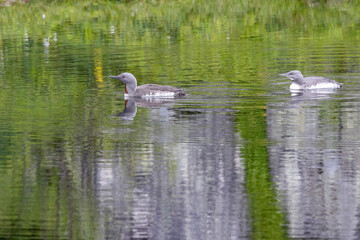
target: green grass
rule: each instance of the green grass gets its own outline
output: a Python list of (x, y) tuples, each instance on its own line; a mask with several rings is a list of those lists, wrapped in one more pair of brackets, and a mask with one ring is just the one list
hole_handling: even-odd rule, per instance
[(70, 28), (74, 26), (85, 28), (86, 25), (95, 23), (103, 25), (106, 30), (109, 24), (124, 29), (128, 26), (135, 27), (138, 31), (151, 30), (162, 31), (168, 34), (174, 29), (181, 29), (188, 26), (192, 31), (206, 28), (211, 32), (219, 30), (230, 34), (240, 28), (242, 32), (255, 31), (259, 33), (268, 32), (284, 31), (298, 33), (298, 32), (325, 31), (337, 28), (355, 30), (360, 26), (360, 0), (350, 1), (312, 1), (308, 0), (288, 1), (267, 1), (263, 0), (257, 1), (237, 1), (233, 0), (219, 1), (194, 1), (190, 0), (168, 1), (107, 1), (103, 0), (93, 1), (31, 1), (25, 4), (15, 4), (10, 7), (0, 7), (0, 35), (13, 34), (20, 31), (24, 31), (44, 33), (54, 31), (57, 27), (65, 25)]

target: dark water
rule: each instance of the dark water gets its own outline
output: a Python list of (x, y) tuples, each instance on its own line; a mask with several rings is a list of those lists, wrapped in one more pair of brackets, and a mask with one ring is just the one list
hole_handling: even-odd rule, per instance
[[(75, 28), (55, 29), (48, 35), (33, 32), (1, 34), (0, 46), (0, 239), (285, 239), (290, 238), (359, 239), (360, 189), (358, 185), (360, 173), (360, 45), (356, 35), (349, 33), (340, 36), (330, 31), (325, 34), (301, 35), (288, 35), (284, 32), (270, 32), (264, 37), (236, 37), (237, 30), (229, 37), (222, 31), (217, 38), (207, 38), (205, 28), (191, 38), (184, 39), (177, 35), (162, 36), (146, 34), (122, 38), (125, 30), (110, 24), (106, 30), (97, 35), (97, 26), (92, 26), (92, 33)], [(124, 100), (123, 85), (107, 76), (131, 71), (137, 78), (139, 84), (150, 83), (167, 84), (183, 88), (189, 94), (181, 99)], [(277, 75), (295, 69), (301, 70), (304, 75), (321, 75), (344, 83), (344, 88), (335, 91), (311, 92), (292, 95), (289, 91), (290, 81)]]

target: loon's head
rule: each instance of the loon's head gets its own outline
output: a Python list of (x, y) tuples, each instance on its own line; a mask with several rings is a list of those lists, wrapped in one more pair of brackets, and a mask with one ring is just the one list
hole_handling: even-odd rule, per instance
[(135, 77), (133, 74), (125, 72), (126, 73), (121, 73), (120, 75), (116, 76), (109, 76), (110, 78), (114, 78), (119, 80), (125, 84), (125, 93), (128, 94), (133, 94), (135, 91), (137, 86), (137, 82)]
[(284, 74), (280, 74), (280, 76), (283, 76), (287, 77), (293, 81), (297, 82), (299, 84), (304, 84), (304, 81), (303, 76), (301, 72), (297, 70), (294, 70)]

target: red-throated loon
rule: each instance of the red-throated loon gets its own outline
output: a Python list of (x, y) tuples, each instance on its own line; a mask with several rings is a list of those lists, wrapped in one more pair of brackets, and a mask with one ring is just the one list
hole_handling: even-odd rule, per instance
[(110, 78), (114, 78), (119, 80), (125, 84), (125, 96), (134, 97), (139, 97), (143, 98), (152, 97), (167, 98), (180, 97), (186, 95), (184, 91), (180, 89), (170, 86), (166, 86), (155, 84), (147, 84), (139, 86), (137, 86), (137, 82), (135, 77), (133, 74), (125, 72), (117, 76), (109, 76)]
[(322, 77), (308, 77), (304, 78), (301, 72), (296, 70), (294, 70), (284, 74), (280, 74), (281, 76), (285, 76), (292, 80), (293, 81), (291, 85), (290, 86), (290, 90), (295, 90), (314, 89), (330, 89), (341, 88), (343, 84), (333, 80)]

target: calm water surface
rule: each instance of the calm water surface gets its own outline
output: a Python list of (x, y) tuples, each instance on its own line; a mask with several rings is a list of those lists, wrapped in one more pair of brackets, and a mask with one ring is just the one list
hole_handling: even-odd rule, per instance
[[(201, 35), (185, 40), (147, 35), (134, 37), (135, 40), (122, 39), (123, 30), (110, 25), (108, 31), (97, 37), (95, 41), (86, 41), (81, 31), (71, 32), (71, 39), (66, 31), (54, 31), (51, 35), (41, 36), (31, 33), (2, 37), (0, 44), (0, 185), (0, 239), (285, 239), (290, 238), (359, 239), (360, 207), (360, 113), (360, 45), (358, 39), (349, 35), (334, 38), (293, 36), (271, 33), (265, 38), (220, 38), (212, 41)], [(138, 79), (138, 84), (151, 83), (167, 84), (181, 87), (189, 94), (181, 99), (141, 100), (124, 100), (122, 84), (108, 77), (125, 71), (132, 72)], [(344, 83), (344, 88), (331, 92), (308, 92), (292, 95), (288, 90), (290, 81), (277, 75), (295, 69), (301, 70), (305, 76), (314, 75), (326, 76)]]

